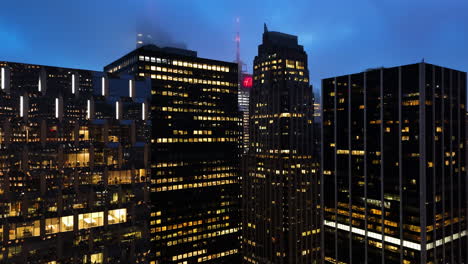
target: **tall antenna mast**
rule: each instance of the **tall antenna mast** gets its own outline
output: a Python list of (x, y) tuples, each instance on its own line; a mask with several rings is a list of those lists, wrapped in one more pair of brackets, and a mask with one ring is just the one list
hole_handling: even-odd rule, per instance
[(242, 64), (240, 56), (240, 19), (238, 16), (236, 19), (237, 34), (236, 32), (236, 62), (238, 65), (238, 70), (239, 76), (242, 71)]

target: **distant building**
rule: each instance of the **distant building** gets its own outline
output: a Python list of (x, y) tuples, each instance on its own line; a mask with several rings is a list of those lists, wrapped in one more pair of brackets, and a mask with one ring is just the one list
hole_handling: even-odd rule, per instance
[(249, 112), (250, 92), (252, 88), (253, 84), (253, 75), (246, 73), (241, 73), (241, 77), (238, 97), (239, 109), (242, 113), (243, 117), (242, 123), (243, 127), (243, 144), (242, 148), (244, 154), (248, 152), (249, 146)]
[(152, 121), (152, 166), (151, 191), (152, 211), (150, 221), (152, 247), (150, 253), (151, 263), (239, 263), (240, 214), (240, 185), (239, 181), (240, 149), (242, 118), (238, 109), (238, 80), (237, 65), (233, 63), (198, 58), (196, 52), (173, 48), (162, 48), (152, 45), (147, 45), (131, 52), (105, 68), (107, 72), (131, 74), (152, 79), (151, 117)]
[(314, 147), (313, 138), (313, 95), (309, 80), (309, 74), (307, 64), (307, 55), (302, 46), (298, 45), (298, 37), (278, 32), (269, 32), (265, 26), (262, 43), (259, 47), (254, 62), (253, 87), (250, 93), (250, 110), (249, 123), (250, 145), (247, 157), (247, 174), (243, 176), (243, 202), (242, 237), (243, 263), (318, 263), (320, 259), (319, 185), (317, 165), (313, 156)]
[(467, 263), (467, 220), (466, 127), (465, 121), (466, 105), (466, 73), (425, 63), (419, 63), (400, 67), (373, 69), (365, 72), (322, 80), (323, 111), (322, 144), (322, 207), (324, 211), (323, 247), (325, 263)]
[[(132, 87), (145, 88), (146, 82), (127, 77), (117, 78), (111, 74), (82, 70), (7, 62), (0, 62), (0, 215), (0, 243), (2, 247), (0, 263), (147, 263), (149, 229), (146, 221), (149, 215), (149, 150), (144, 133), (147, 122), (145, 101), (128, 94)], [(126, 91), (120, 95), (117, 90)]]

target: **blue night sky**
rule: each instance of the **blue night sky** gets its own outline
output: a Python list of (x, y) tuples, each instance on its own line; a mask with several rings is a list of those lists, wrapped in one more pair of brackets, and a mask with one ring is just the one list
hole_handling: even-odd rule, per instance
[(185, 43), (189, 49), (198, 51), (199, 56), (215, 59), (233, 61), (235, 57), (236, 16), (240, 18), (241, 42), (241, 54), (250, 72), (265, 21), (270, 30), (298, 35), (300, 44), (304, 45), (309, 57), (309, 67), (312, 83), (316, 89), (320, 89), (320, 79), (333, 76), (357, 72), (373, 67), (390, 66), (420, 62), (424, 57), (427, 62), (468, 72), (468, 1), (464, 0), (290, 0), (286, 1), (266, 0), (163, 0), (79, 0), (75, 1), (59, 0), (3, 0), (0, 10), (0, 60), (97, 70), (135, 48), (136, 24), (143, 24), (156, 36), (156, 43)]

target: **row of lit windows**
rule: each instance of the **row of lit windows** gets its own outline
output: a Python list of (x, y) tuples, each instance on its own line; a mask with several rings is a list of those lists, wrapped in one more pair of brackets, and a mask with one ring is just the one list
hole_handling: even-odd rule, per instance
[[(75, 224), (73, 215), (54, 218), (48, 218), (44, 220), (45, 228), (45, 234), (54, 234), (56, 233), (73, 231), (76, 224), (78, 229), (87, 229), (102, 226), (104, 225), (104, 212), (100, 212), (86, 213), (78, 215), (78, 223)], [(24, 223), (20, 224), (16, 223), (10, 223), (9, 235), (9, 239), (12, 240), (20, 239), (29, 237), (40, 236), (40, 220), (36, 220), (29, 223)], [(126, 207), (121, 209), (109, 210), (107, 214), (108, 222), (109, 225), (123, 223), (127, 221), (127, 211)]]
[[(223, 81), (219, 81), (202, 79), (192, 78), (182, 77), (167, 75), (155, 74), (151, 74), (139, 73), (139, 75), (143, 77), (146, 76), (150, 76), (152, 80), (153, 79), (158, 79), (162, 80), (175, 81), (188, 83), (201, 84), (224, 86), (236, 87), (238, 85), (236, 84)], [(237, 93), (233, 91), (232, 93)]]
[(193, 73), (194, 72), (180, 69), (175, 69), (163, 67), (155, 66), (146, 65), (145, 68), (145, 70), (148, 70), (162, 72), (167, 72), (179, 74), (193, 75)]
[(218, 186), (237, 183), (237, 181), (233, 180), (218, 180), (220, 181), (202, 182), (198, 183), (182, 184), (170, 186), (166, 186), (154, 188), (152, 188), (153, 193), (154, 192), (169, 191), (186, 189), (199, 188), (215, 186)]
[[(199, 228), (185, 229), (186, 230), (171, 233), (162, 235), (158, 234), (156, 236), (157, 240), (169, 240), (182, 236), (191, 235), (204, 232), (204, 231), (209, 230), (213, 230), (225, 228), (230, 226), (230, 223), (221, 223), (223, 224), (207, 225), (203, 226), (203, 228)], [(170, 241), (167, 243), (171, 243)]]
[(201, 250), (199, 250), (187, 253), (182, 254), (175, 256), (172, 257), (173, 262), (174, 261), (183, 259), (193, 257), (207, 253), (207, 250), (205, 249)]
[(239, 140), (236, 138), (158, 138), (156, 143), (188, 143), (186, 142), (195, 143), (216, 142), (236, 142)]
[(287, 159), (291, 159), (295, 160), (300, 159), (312, 159), (312, 156), (300, 156), (292, 155), (294, 156), (287, 155), (289, 156), (283, 156), (279, 157), (274, 155), (256, 154), (255, 157), (258, 158), (271, 159), (276, 158)]
[[(226, 215), (227, 216), (219, 217), (214, 217), (202, 220), (189, 221), (187, 222), (164, 226), (160, 227), (156, 227), (156, 232), (167, 231), (182, 229), (186, 227), (190, 227), (194, 226), (201, 225), (204, 223), (213, 223), (215, 222), (229, 220), (230, 217)], [(155, 219), (157, 220), (151, 221), (151, 225), (161, 224), (161, 219)], [(174, 220), (169, 218), (168, 221), (172, 220)]]
[[(171, 178), (153, 179), (151, 179), (151, 183), (154, 184), (169, 183), (173, 183), (182, 182), (184, 180), (183, 177), (171, 177)], [(164, 175), (164, 171), (158, 171), (157, 175), (159, 176)]]
[(212, 110), (213, 109), (197, 109), (191, 108), (173, 107), (156, 107), (156, 109), (161, 109), (161, 111), (168, 112), (177, 112), (196, 113), (209, 113), (224, 114), (224, 111), (216, 109)]
[(156, 166), (157, 168), (166, 167), (171, 167), (186, 166), (191, 164), (187, 162), (173, 162), (169, 163), (163, 162), (165, 163), (157, 163)]
[[(308, 78), (304, 78), (304, 79), (296, 77), (293, 78), (289, 77), (284, 79), (287, 80), (291, 80), (299, 82), (303, 82), (307, 83), (309, 82)], [(276, 82), (279, 80), (275, 78), (274, 77), (273, 81)], [(264, 83), (265, 81), (265, 79), (261, 79), (261, 83)]]
[(305, 237), (303, 236), (308, 236), (320, 233), (320, 229), (313, 229), (315, 230), (311, 230), (302, 232), (302, 236)]
[[(218, 105), (215, 103), (203, 101), (190, 101), (176, 100), (172, 100), (173, 104), (177, 105), (177, 104), (181, 105), (185, 105), (202, 106), (210, 106), (214, 107)], [(208, 96), (211, 98), (216, 98), (214, 97)]]
[(139, 56), (139, 60), (142, 61), (157, 63), (166, 63), (170, 65), (174, 65), (177, 66), (195, 68), (200, 69), (211, 70), (215, 71), (228, 72), (230, 71), (229, 67), (222, 66), (218, 65), (203, 64), (199, 63), (194, 63), (185, 61), (181, 61), (173, 60), (171, 64), (171, 60), (162, 58), (158, 58), (146, 56)]
[(231, 93), (235, 94), (237, 92), (234, 90), (232, 90), (220, 88), (202, 88), (202, 91), (206, 92), (210, 92), (227, 93)]
[(234, 173), (216, 173), (214, 174), (205, 175), (199, 176), (194, 176), (195, 181), (196, 180), (209, 179), (223, 178), (232, 177), (238, 176)]
[[(286, 67), (289, 68), (304, 69), (305, 67), (305, 63), (302, 61), (298, 61), (286, 59)], [(282, 63), (282, 59), (278, 59), (280, 60), (273, 60), (262, 62), (261, 64), (257, 65), (254, 66), (254, 69), (257, 69), (264, 66), (280, 64)]]
[(231, 255), (238, 253), (238, 249), (234, 249), (223, 252), (214, 254), (213, 254), (199, 258), (198, 258), (197, 262), (202, 262), (209, 261), (213, 259), (214, 259)]
[(204, 120), (213, 121), (241, 121), (241, 119), (237, 117), (233, 117), (215, 116), (193, 116), (194, 120), (201, 120), (206, 121)]
[(169, 241), (166, 245), (171, 246), (184, 243), (191, 242), (203, 239), (211, 238), (230, 234), (239, 232), (238, 228), (232, 228), (230, 229), (217, 231), (194, 236), (186, 237), (173, 241)]
[[(279, 113), (281, 114), (265, 115), (253, 115), (249, 118), (254, 119), (262, 119), (279, 118), (277, 117), (281, 118), (300, 117), (304, 117), (305, 114), (301, 113)], [(262, 107), (267, 105), (257, 104), (257, 107)]]
[(134, 58), (132, 55), (132, 57), (126, 60), (122, 61), (120, 65), (118, 65), (108, 71), (112, 73), (131, 64), (132, 64), (137, 61), (136, 55)]
[(204, 166), (202, 169), (202, 171), (206, 171), (210, 172), (219, 171), (231, 170), (235, 170), (237, 169), (236, 167), (228, 166), (220, 166), (214, 167), (208, 166)]
[[(151, 167), (158, 167), (156, 168), (167, 167), (175, 167), (192, 165), (191, 163), (187, 162), (173, 162), (169, 163), (163, 162), (162, 163), (158, 163)], [(235, 169), (234, 167), (221, 166), (217, 167), (213, 167), (203, 166), (203, 171), (219, 171)], [(205, 161), (201, 162), (202, 164), (209, 165), (216, 164), (220, 164), (224, 162), (223, 160), (214, 160), (212, 161)]]
[(187, 97), (189, 96), (188, 93), (177, 92), (167, 91), (160, 91), (160, 93), (164, 96), (174, 96), (183, 97)]
[[(194, 180), (199, 180), (216, 179), (232, 177), (236, 177), (238, 175), (234, 173), (214, 173), (216, 174), (211, 174), (198, 176), (194, 176)], [(184, 178), (180, 177), (172, 177), (174, 178), (169, 178), (153, 179), (151, 180), (153, 184), (169, 183), (173, 183), (182, 182)], [(164, 175), (163, 173), (158, 173), (157, 175), (159, 176)]]
[[(363, 156), (364, 156), (365, 152), (364, 150), (352, 150), (351, 153), (352, 155)], [(344, 154), (349, 155), (350, 153), (350, 151), (349, 150), (345, 150), (340, 149), (336, 150), (336, 153), (339, 154)]]

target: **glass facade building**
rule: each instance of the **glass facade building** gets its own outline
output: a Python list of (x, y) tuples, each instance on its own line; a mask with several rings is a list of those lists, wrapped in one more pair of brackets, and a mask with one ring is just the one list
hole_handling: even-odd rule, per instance
[(323, 242), (325, 263), (467, 263), (467, 235), (466, 134), (465, 124), (466, 106), (466, 73), (425, 63), (421, 63), (399, 67), (374, 69), (359, 73), (322, 80), (323, 125), (322, 130), (322, 174)]
[(0, 263), (147, 263), (149, 229), (146, 220), (149, 215), (149, 149), (143, 132), (147, 124), (142, 107), (144, 101), (124, 93), (120, 95), (117, 90), (127, 91), (129, 82), (143, 89), (147, 82), (92, 71), (6, 62), (0, 62), (0, 241)]
[(246, 73), (240, 73), (241, 78), (239, 81), (238, 99), (239, 109), (244, 117), (242, 121), (243, 125), (243, 138), (242, 145), (243, 143), (242, 150), (243, 148), (242, 154), (246, 154), (249, 148), (249, 103), (250, 91), (252, 87), (253, 83), (253, 75)]
[(317, 164), (313, 154), (314, 146), (312, 138), (313, 134), (313, 97), (312, 88), (309, 84), (309, 74), (307, 64), (307, 55), (295, 36), (277, 32), (269, 32), (265, 27), (262, 43), (259, 47), (254, 62), (253, 87), (250, 93), (250, 117), (249, 121), (250, 145), (247, 157), (247, 174), (243, 176), (243, 215), (242, 219), (243, 237), (242, 245), (243, 255), (243, 263), (315, 263), (320, 261), (319, 233), (319, 188)]
[(242, 116), (238, 110), (238, 81), (237, 64), (200, 58), (192, 51), (147, 45), (133, 51), (105, 68), (108, 72), (132, 74), (136, 76), (149, 77), (152, 81), (150, 113), (152, 122), (151, 177), (151, 193), (152, 209), (150, 221), (152, 263), (239, 263), (240, 209), (240, 185), (239, 181), (240, 151), (242, 136)]

